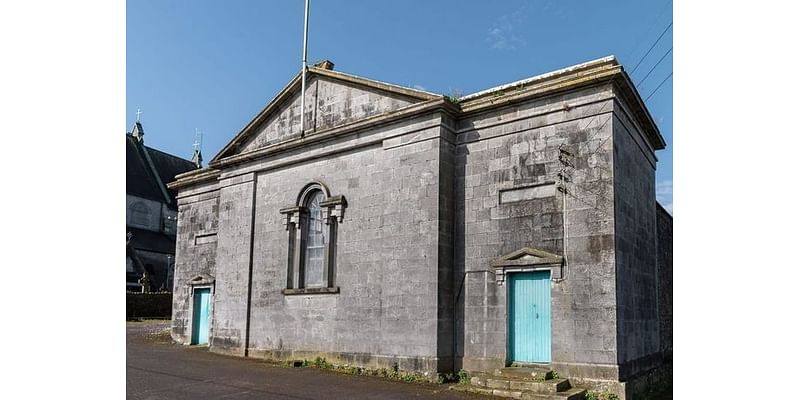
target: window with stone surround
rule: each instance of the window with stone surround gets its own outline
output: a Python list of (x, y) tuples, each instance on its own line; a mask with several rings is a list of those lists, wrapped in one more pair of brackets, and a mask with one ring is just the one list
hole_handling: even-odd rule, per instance
[(150, 221), (150, 211), (146, 204), (140, 201), (132, 203), (129, 209), (130, 215), (130, 224), (135, 225), (142, 227), (149, 227)]
[(280, 213), (284, 215), (285, 228), (288, 233), (287, 276), (286, 288), (282, 292), (286, 294), (338, 293), (339, 289), (335, 284), (336, 258), (336, 241), (338, 226), (343, 219), (346, 202), (343, 196), (331, 196), (326, 186), (317, 181), (306, 186), (299, 195), (295, 206), (281, 209)]

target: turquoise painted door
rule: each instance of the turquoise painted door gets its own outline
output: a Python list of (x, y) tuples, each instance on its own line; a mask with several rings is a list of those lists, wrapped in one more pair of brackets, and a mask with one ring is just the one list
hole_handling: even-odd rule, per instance
[(508, 317), (509, 324), (508, 333), (509, 361), (536, 363), (549, 363), (551, 359), (550, 271), (537, 271), (535, 272), (509, 273), (508, 285), (509, 312)]
[(210, 317), (211, 295), (209, 288), (203, 288), (194, 290), (193, 321), (192, 344), (208, 344), (208, 340), (210, 323)]

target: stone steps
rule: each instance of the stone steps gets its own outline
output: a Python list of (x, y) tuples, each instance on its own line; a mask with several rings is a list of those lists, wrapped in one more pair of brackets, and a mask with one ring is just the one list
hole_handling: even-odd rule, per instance
[(587, 393), (587, 389), (577, 388), (571, 388), (564, 391), (553, 393), (539, 393), (527, 391), (496, 389), (491, 389), (467, 385), (454, 385), (449, 388), (452, 390), (461, 391), (507, 398), (526, 400), (584, 400)]
[(552, 379), (553, 372), (551, 369), (543, 367), (506, 367), (494, 371), (494, 375), (519, 380), (533, 380)]
[(521, 399), (526, 400), (584, 400), (587, 393), (587, 389), (577, 388), (571, 388), (562, 392), (551, 394), (523, 393)]
[(452, 385), (450, 389), (508, 398), (528, 400), (583, 400), (587, 392), (585, 389), (572, 387), (568, 379), (554, 378), (554, 373), (547, 368), (539, 367), (512, 367), (495, 370), (493, 374), (477, 374), (470, 379), (470, 384), (463, 385)]
[(523, 380), (493, 375), (478, 375), (471, 378), (470, 384), (474, 386), (484, 387), (494, 389), (501, 389), (527, 391), (531, 391), (539, 393), (554, 393), (572, 388), (568, 379), (553, 379), (540, 381), (530, 380)]

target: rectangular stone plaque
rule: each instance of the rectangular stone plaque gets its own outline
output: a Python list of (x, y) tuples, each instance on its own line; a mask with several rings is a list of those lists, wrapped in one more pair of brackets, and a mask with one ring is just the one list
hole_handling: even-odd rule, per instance
[(212, 243), (217, 242), (217, 234), (215, 233), (211, 233), (209, 234), (196, 235), (195, 238), (195, 245), (198, 245)]
[(556, 184), (543, 184), (545, 185), (502, 190), (499, 193), (501, 204), (550, 197), (555, 196), (556, 192)]

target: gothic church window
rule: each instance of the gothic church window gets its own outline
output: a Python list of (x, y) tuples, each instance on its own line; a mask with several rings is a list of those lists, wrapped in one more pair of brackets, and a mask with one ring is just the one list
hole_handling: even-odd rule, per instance
[(346, 202), (343, 196), (330, 196), (328, 189), (324, 185), (315, 182), (306, 186), (299, 196), (296, 206), (285, 208), (279, 211), (285, 216), (285, 227), (288, 233), (287, 276), (285, 294), (314, 293), (335, 293), (339, 290), (335, 285), (336, 255), (336, 240), (338, 225), (343, 219)]

